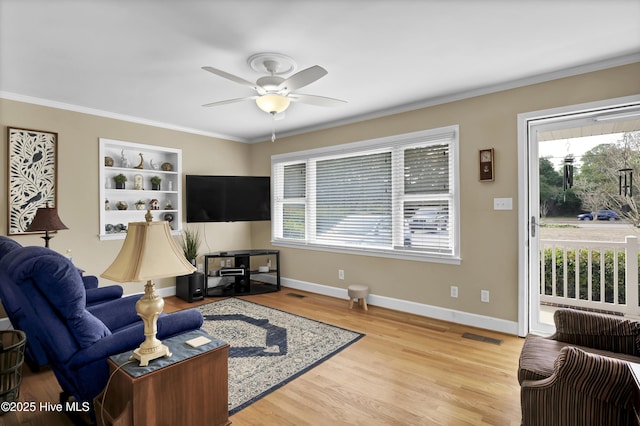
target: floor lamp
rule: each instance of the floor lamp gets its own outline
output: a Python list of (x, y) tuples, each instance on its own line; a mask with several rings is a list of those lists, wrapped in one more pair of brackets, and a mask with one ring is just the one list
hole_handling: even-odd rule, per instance
[(134, 352), (130, 358), (140, 360), (140, 366), (146, 366), (151, 360), (162, 357), (168, 357), (172, 355), (168, 347), (164, 345), (156, 338), (157, 326), (157, 320), (163, 310), (164, 300), (156, 294), (153, 279), (176, 276), (186, 275), (196, 271), (195, 267), (186, 259), (171, 235), (171, 230), (167, 221), (151, 222), (151, 214), (148, 210), (146, 217), (146, 222), (136, 222), (128, 224), (127, 236), (119, 253), (113, 263), (100, 276), (121, 283), (147, 280), (144, 290), (144, 294), (136, 304), (136, 311), (143, 321), (145, 340)]

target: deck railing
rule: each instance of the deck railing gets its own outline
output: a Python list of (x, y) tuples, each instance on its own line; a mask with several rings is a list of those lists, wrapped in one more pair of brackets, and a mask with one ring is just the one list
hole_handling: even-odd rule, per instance
[(640, 310), (638, 300), (638, 251), (638, 239), (634, 236), (627, 236), (623, 242), (547, 240), (540, 240), (540, 302), (560, 306), (570, 306), (622, 314), (626, 316), (640, 317)]

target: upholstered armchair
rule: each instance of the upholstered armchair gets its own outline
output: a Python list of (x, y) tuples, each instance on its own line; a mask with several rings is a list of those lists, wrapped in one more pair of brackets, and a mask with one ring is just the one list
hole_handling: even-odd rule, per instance
[[(37, 339), (33, 337), (34, 333), (31, 329), (34, 325), (25, 315), (25, 305), (30, 302), (21, 294), (7, 284), (7, 278), (0, 274), (0, 300), (13, 327), (23, 331), (27, 334), (27, 343), (25, 353), (27, 363), (34, 371), (48, 364), (47, 356)], [(85, 292), (87, 309), (100, 318), (110, 321), (111, 312), (120, 312), (134, 305), (141, 295), (130, 296), (123, 298), (123, 288), (119, 285), (114, 285), (98, 287), (98, 277), (82, 275), (81, 270), (76, 270), (81, 277)], [(4, 236), (0, 236), (0, 260), (13, 251), (23, 247), (19, 243), (12, 239)], [(136, 316), (119, 317), (119, 321), (137, 322), (141, 319)], [(117, 303), (107, 303), (115, 300)]]
[(586, 352), (576, 347), (566, 346), (561, 351), (556, 361), (555, 371), (550, 378), (534, 381), (526, 381), (521, 385), (522, 425), (550, 426), (573, 425), (577, 426), (590, 425), (635, 425), (635, 416), (633, 410), (633, 378), (627, 362), (617, 359)]
[[(135, 349), (144, 339), (143, 321), (131, 322), (133, 316), (137, 315), (133, 306), (118, 306), (117, 310), (100, 305), (95, 308), (103, 311), (101, 319), (86, 308), (86, 294), (82, 280), (75, 267), (60, 254), (43, 247), (25, 247), (11, 251), (0, 260), (0, 277), (12, 291), (29, 302), (22, 306), (24, 316), (28, 320), (32, 337), (38, 341), (46, 353), (50, 365), (63, 391), (61, 399), (71, 396), (80, 402), (92, 402), (105, 386), (109, 377), (108, 356)], [(187, 310), (161, 316), (158, 320), (157, 338), (162, 339), (200, 328), (203, 321), (202, 315), (196, 310)]]
[(554, 316), (556, 333), (548, 338), (530, 335), (525, 340), (520, 358), (518, 377), (521, 387), (522, 426), (604, 425), (635, 425), (635, 416), (633, 406), (636, 401), (634, 395), (635, 384), (628, 362), (640, 363), (638, 343), (640, 328), (640, 323), (625, 318), (569, 309), (559, 309)]

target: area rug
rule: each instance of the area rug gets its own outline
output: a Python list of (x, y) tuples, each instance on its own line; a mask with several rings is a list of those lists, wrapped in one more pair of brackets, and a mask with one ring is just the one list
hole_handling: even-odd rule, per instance
[(198, 307), (205, 320), (202, 328), (212, 336), (230, 344), (229, 355), (229, 414), (232, 415), (326, 360), (363, 337), (362, 334), (240, 299), (228, 298)]

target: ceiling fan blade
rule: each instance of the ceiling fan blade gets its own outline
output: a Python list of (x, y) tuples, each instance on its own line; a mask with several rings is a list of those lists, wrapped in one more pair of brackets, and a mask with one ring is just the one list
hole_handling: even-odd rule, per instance
[(323, 67), (316, 65), (300, 71), (294, 74), (279, 84), (278, 90), (282, 91), (286, 94), (308, 85), (316, 81), (328, 73)]
[(209, 66), (206, 66), (201, 68), (209, 72), (237, 83), (251, 88), (259, 92), (260, 88), (256, 84), (242, 78), (226, 72)]
[(203, 107), (207, 107), (218, 106), (233, 103), (249, 100), (254, 100), (258, 98), (258, 96), (251, 96), (249, 97), (237, 98), (220, 101), (209, 103), (202, 105)]
[(347, 103), (347, 101), (338, 99), (320, 96), (314, 95), (310, 95), (295, 93), (293, 93), (288, 96), (292, 102), (299, 102), (308, 104), (320, 106), (331, 107), (338, 106)]

